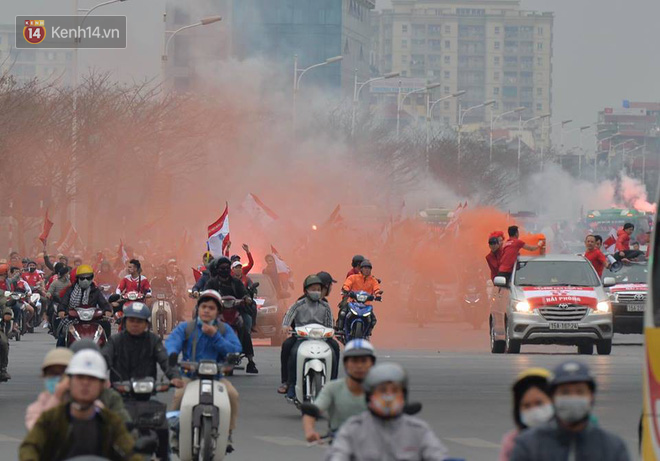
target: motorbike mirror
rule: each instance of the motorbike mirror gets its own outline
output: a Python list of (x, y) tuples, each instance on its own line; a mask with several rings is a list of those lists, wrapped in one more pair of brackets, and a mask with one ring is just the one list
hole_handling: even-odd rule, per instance
[(404, 413), (408, 415), (414, 415), (419, 413), (422, 409), (422, 404), (419, 402), (413, 402), (405, 405), (404, 409)]
[(321, 415), (321, 412), (319, 408), (315, 405), (311, 403), (307, 402), (301, 404), (300, 409), (303, 415), (310, 416), (316, 419), (319, 419)]
[(11, 295), (11, 291), (4, 291), (4, 295), (5, 297), (9, 297)]
[(254, 283), (251, 287), (253, 288), (251, 289), (255, 289), (258, 288), (260, 286), (260, 282), (258, 282)]
[(178, 365), (178, 354), (174, 353), (173, 353), (169, 355), (168, 359), (168, 363), (170, 367), (174, 367)]
[(235, 364), (240, 363), (240, 357), (241, 357), (239, 353), (229, 353), (231, 354), (227, 354), (225, 360), (226, 363)]

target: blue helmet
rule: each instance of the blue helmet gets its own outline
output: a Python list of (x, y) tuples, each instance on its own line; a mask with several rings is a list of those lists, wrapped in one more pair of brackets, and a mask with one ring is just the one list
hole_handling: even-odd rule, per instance
[(139, 302), (133, 302), (129, 303), (126, 303), (123, 309), (123, 318), (136, 318), (148, 321), (151, 319), (151, 313), (149, 307), (145, 303)]
[(373, 360), (376, 361), (375, 349), (368, 340), (363, 339), (357, 338), (359, 339), (354, 339), (348, 342), (345, 347), (343, 356), (344, 360), (350, 357), (372, 357)]
[(596, 382), (587, 365), (581, 362), (573, 360), (570, 360), (559, 365), (553, 372), (553, 376), (550, 383), (551, 392), (554, 392), (559, 385), (570, 383), (586, 382), (594, 392), (596, 388)]

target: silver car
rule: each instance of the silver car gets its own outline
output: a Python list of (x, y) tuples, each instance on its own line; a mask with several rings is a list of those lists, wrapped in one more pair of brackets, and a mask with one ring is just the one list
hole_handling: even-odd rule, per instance
[(553, 344), (577, 346), (579, 354), (592, 354), (595, 345), (599, 354), (604, 355), (610, 354), (612, 346), (613, 327), (612, 306), (605, 288), (614, 285), (615, 280), (607, 276), (602, 282), (593, 267), (583, 256), (563, 255), (549, 255), (537, 257), (520, 257), (513, 272), (510, 287), (504, 277), (495, 277), (496, 291), (490, 314), (490, 329), (491, 349), (492, 353), (519, 353), (522, 344)]

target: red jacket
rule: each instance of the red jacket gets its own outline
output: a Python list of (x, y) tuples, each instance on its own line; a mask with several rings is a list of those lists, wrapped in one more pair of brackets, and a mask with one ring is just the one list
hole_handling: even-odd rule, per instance
[(357, 268), (353, 268), (347, 273), (346, 278), (349, 278), (350, 276), (360, 274), (360, 270), (358, 266)]
[(21, 274), (22, 279), (32, 288), (35, 288), (38, 283), (42, 281), (43, 281), (43, 276), (37, 271), (33, 272), (25, 272)]
[(631, 238), (622, 228), (617, 233), (616, 251), (626, 251), (630, 250), (630, 242)]
[(248, 264), (242, 268), (243, 278), (244, 283), (246, 283), (246, 277), (249, 272), (250, 272), (254, 265), (254, 261), (252, 256), (250, 252), (247, 252), (248, 260)]
[(136, 278), (132, 278), (129, 274), (121, 280), (117, 288), (116, 293), (119, 294), (123, 294), (128, 292), (135, 291), (145, 295), (151, 292), (151, 287), (147, 278), (141, 275)]
[(502, 252), (499, 248), (495, 253), (491, 252), (488, 253), (485, 258), (488, 264), (491, 274), (491, 281), (495, 278), (499, 272), (499, 267), (500, 265)]

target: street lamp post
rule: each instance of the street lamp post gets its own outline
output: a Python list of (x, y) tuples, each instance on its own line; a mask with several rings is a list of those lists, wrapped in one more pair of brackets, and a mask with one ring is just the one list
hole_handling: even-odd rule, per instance
[[(607, 137), (597, 140), (596, 156), (594, 164), (594, 183), (597, 183), (598, 177), (598, 155), (600, 151), (600, 144), (604, 141), (610, 140), (622, 134), (618, 132)], [(610, 145), (608, 151), (608, 163), (609, 161), (609, 157), (612, 149), (611, 140)]]
[(324, 62), (318, 63), (303, 69), (298, 69), (298, 57), (296, 53), (294, 56), (294, 69), (293, 90), (292, 113), (292, 122), (293, 134), (295, 137), (297, 121), (297, 95), (301, 80), (304, 74), (310, 70), (336, 62), (340, 61), (344, 58), (341, 55), (326, 59)]
[(521, 106), (513, 110), (506, 112), (494, 117), (494, 112), (491, 107), (491, 111), (490, 131), (489, 140), (489, 163), (492, 163), (493, 149), (493, 134), (494, 124), (500, 119), (507, 115), (523, 112), (526, 108)]
[(372, 78), (364, 82), (358, 82), (358, 71), (359, 70), (355, 69), (354, 86), (354, 90), (352, 110), (351, 129), (351, 138), (353, 138), (355, 129), (356, 115), (359, 98), (360, 93), (365, 86), (373, 82), (392, 78), (397, 77), (401, 74), (398, 72), (394, 72), (382, 75), (378, 77)]
[[(209, 25), (223, 20), (222, 16), (210, 16), (199, 20), (198, 22), (181, 27), (179, 29), (172, 31), (165, 30), (163, 36), (163, 45), (161, 59), (161, 77), (164, 82), (165, 80), (165, 75), (168, 58), (168, 51), (171, 40), (181, 31), (196, 27)], [(163, 19), (164, 27), (166, 27), (166, 13), (163, 13)]]
[(517, 169), (518, 177), (520, 177), (521, 155), (522, 142), (521, 139), (523, 130), (528, 123), (538, 120), (543, 120), (541, 119), (549, 118), (552, 114), (546, 114), (534, 117), (523, 122), (522, 115), (519, 119), (518, 147), (517, 160)]
[(462, 128), (464, 118), (467, 113), (478, 108), (490, 106), (497, 102), (494, 100), (488, 100), (483, 103), (470, 107), (461, 112), (460, 107), (459, 110), (458, 124), (457, 141), (457, 164), (460, 169), (461, 155)]
[(582, 164), (583, 148), (583, 132), (588, 129), (592, 128), (592, 125), (586, 125), (588, 126), (584, 126), (580, 127), (579, 132), (579, 155), (578, 174), (578, 178), (581, 179)]
[(558, 123), (561, 125), (560, 132), (560, 150), (563, 154), (564, 148), (564, 126), (574, 121), (571, 119), (567, 120), (565, 120)]
[[(432, 102), (431, 103), (430, 97), (430, 93), (427, 93), (427, 106), (426, 129), (426, 151), (428, 152), (430, 145), (430, 127), (432, 120), (432, 115), (435, 105), (443, 101), (453, 98), (457, 98), (467, 93), (465, 90), (462, 90), (444, 97)], [(427, 165), (428, 163), (428, 153), (427, 155)]]
[(442, 85), (439, 83), (432, 83), (420, 88), (402, 94), (399, 89), (397, 105), (397, 118), (396, 133), (398, 138), (400, 131), (400, 114), (404, 102), (407, 97), (413, 94), (424, 92), (427, 92)]

